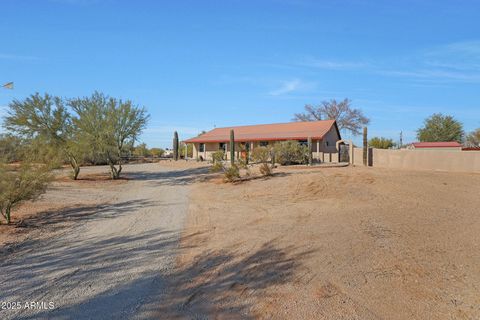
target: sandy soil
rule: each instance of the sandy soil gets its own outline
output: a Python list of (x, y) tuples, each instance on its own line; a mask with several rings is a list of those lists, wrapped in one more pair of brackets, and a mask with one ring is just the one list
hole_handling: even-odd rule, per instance
[(318, 169), (309, 171), (279, 169), (274, 177), (224, 185), (219, 178), (194, 185), (190, 198), (189, 216), (182, 243), (183, 250), (177, 260), (183, 276), (176, 277), (175, 290), (169, 293), (170, 302), (182, 306), (181, 313), (159, 313), (173, 318), (192, 317), (232, 318), (329, 319), (480, 319), (480, 175), (400, 171), (357, 167)]

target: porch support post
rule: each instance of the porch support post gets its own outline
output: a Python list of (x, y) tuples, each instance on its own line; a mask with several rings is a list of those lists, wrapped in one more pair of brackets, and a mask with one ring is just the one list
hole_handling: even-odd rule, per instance
[(320, 161), (320, 149), (319, 151), (320, 147), (320, 140), (317, 140), (317, 146), (316, 144), (317, 150), (317, 160)]

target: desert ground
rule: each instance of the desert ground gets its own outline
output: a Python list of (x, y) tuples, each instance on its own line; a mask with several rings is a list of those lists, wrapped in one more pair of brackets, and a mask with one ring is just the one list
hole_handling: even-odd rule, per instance
[(0, 296), (2, 301), (55, 301), (54, 310), (0, 310), (1, 319), (94, 318), (117, 319), (193, 318), (232, 319), (480, 319), (480, 175), (439, 172), (391, 170), (359, 167), (302, 169), (291, 167), (276, 168), (272, 177), (264, 178), (253, 173), (249, 179), (232, 184), (223, 183), (221, 175), (209, 173), (205, 165), (182, 162), (130, 165), (125, 168), (126, 179), (113, 182), (100, 177), (105, 168), (85, 168), (82, 172), (85, 178), (77, 183), (59, 178), (38, 202), (25, 204), (18, 212), (15, 227), (0, 226)]

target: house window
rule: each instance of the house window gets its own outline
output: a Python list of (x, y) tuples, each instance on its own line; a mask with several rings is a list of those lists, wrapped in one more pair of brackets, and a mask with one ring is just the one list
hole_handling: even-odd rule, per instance
[(325, 144), (328, 148), (329, 145), (329, 141), (325, 141)]
[(308, 141), (306, 140), (299, 140), (298, 143), (303, 146), (308, 146)]
[(260, 141), (259, 144), (261, 147), (269, 146), (267, 145), (269, 144), (268, 141)]
[(200, 143), (199, 146), (199, 152), (204, 152), (205, 150), (205, 144), (204, 143)]
[(219, 143), (219, 150), (225, 151), (226, 149), (226, 143)]

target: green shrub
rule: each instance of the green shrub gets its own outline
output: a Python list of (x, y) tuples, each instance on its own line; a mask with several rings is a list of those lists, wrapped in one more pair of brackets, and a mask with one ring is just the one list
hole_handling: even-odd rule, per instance
[(395, 146), (395, 142), (391, 139), (389, 139), (382, 137), (375, 137), (371, 139), (370, 139), (368, 143), (369, 146), (374, 148), (381, 149), (387, 149), (391, 148)]
[(276, 162), (282, 165), (303, 164), (308, 163), (308, 147), (300, 144), (298, 141), (282, 141), (274, 145), (274, 150), (275, 158)]
[(210, 172), (215, 173), (215, 172), (219, 172), (225, 169), (224, 168), (224, 167), (222, 163), (220, 162), (215, 162), (212, 166), (211, 168), (210, 166)]
[(5, 219), (8, 225), (11, 221), (11, 211), (20, 203), (27, 200), (34, 200), (44, 193), (48, 184), (52, 177), (49, 168), (46, 166), (33, 165), (24, 161), (18, 170), (15, 170), (11, 167), (2, 163), (0, 165), (0, 213)]
[(11, 135), (0, 134), (0, 159), (8, 163), (19, 161), (22, 159), (24, 152), (24, 147), (25, 141), (18, 137)]
[(236, 165), (232, 165), (224, 170), (224, 181), (229, 182), (233, 182), (240, 178), (240, 176), (239, 167)]
[(259, 170), (262, 175), (267, 176), (268, 176), (272, 175), (273, 171), (271, 166), (268, 165), (268, 163), (262, 163), (260, 166)]
[(260, 173), (265, 176), (270, 176), (272, 173), (272, 168), (269, 164), (270, 159), (272, 156), (272, 151), (270, 148), (264, 147), (258, 147), (254, 149), (252, 153), (252, 157), (254, 161), (260, 163)]
[(225, 152), (220, 150), (215, 152), (212, 155), (212, 159), (214, 164), (218, 162), (222, 162), (224, 160), (225, 156)]

